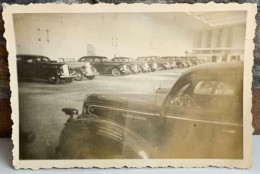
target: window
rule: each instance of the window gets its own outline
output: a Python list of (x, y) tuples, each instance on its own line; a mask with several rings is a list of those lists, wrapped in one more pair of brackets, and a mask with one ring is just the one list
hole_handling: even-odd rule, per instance
[(171, 101), (172, 106), (187, 107), (193, 107), (197, 106), (197, 105), (193, 99), (191, 94), (190, 93), (191, 82), (187, 83), (186, 83), (180, 87), (180, 88), (176, 90), (176, 93), (172, 96)]
[(50, 61), (50, 59), (44, 57), (43, 59), (42, 57), (42, 62), (45, 63), (51, 62)]
[(211, 81), (199, 81), (196, 86), (194, 90), (194, 94), (201, 95), (234, 95), (234, 89), (233, 89), (229, 86), (223, 82)]
[(25, 61), (28, 63), (34, 63), (34, 59), (30, 58)]
[(196, 82), (187, 82), (180, 86), (179, 89), (175, 90), (170, 102), (172, 106), (185, 107), (191, 107), (212, 108), (210, 109), (217, 108), (222, 108), (222, 109), (230, 105), (231, 101), (234, 97), (236, 93), (235, 91), (235, 87), (236, 85), (231, 82), (224, 80), (220, 79), (218, 80), (200, 80)]
[(21, 62), (22, 60), (22, 58), (21, 57), (17, 57), (17, 62)]
[(42, 58), (39, 57), (35, 59), (37, 63), (41, 63), (42, 62)]
[[(103, 62), (108, 62), (108, 59), (107, 58), (103, 58), (102, 61)], [(101, 59), (99, 59), (100, 61), (101, 63)]]
[(85, 58), (81, 58), (80, 60), (79, 58), (79, 62), (85, 62)]
[(101, 61), (101, 59), (99, 58), (95, 58), (94, 61), (96, 63), (100, 63)]

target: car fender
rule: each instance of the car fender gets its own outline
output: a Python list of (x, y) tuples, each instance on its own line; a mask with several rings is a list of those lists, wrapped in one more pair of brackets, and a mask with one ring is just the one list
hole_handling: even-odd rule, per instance
[[(145, 159), (150, 158), (154, 155), (154, 148), (144, 139), (138, 135), (129, 130), (123, 126), (116, 123), (111, 120), (100, 119), (96, 117), (90, 116), (89, 118), (85, 118), (77, 119), (67, 124), (61, 133), (59, 145), (56, 150), (56, 154), (57, 158), (73, 158), (77, 159), (86, 158), (98, 159), (103, 158), (109, 159), (118, 158), (122, 158), (126, 159), (133, 158), (141, 158)], [(78, 155), (77, 152), (82, 152)], [(131, 150), (124, 150), (129, 149)]]

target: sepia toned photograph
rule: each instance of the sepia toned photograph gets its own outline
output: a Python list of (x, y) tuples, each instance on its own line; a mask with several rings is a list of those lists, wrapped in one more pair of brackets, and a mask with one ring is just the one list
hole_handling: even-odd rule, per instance
[(17, 5), (4, 7), (4, 16), (9, 55), (9, 68), (11, 72), (12, 107), (14, 152), (14, 164), (16, 168), (83, 167), (126, 167), (195, 166), (208, 166), (208, 165), (245, 168), (251, 165), (251, 111), (250, 86), (244, 86), (245, 82), (251, 82), (250, 74), (253, 60), (252, 53), (253, 46), (254, 16), (256, 12), (256, 4), (217, 4), (211, 3), (196, 5), (158, 5), (150, 6), (141, 4), (129, 5), (74, 5), (82, 8), (82, 10), (75, 10), (74, 6), (53, 4), (43, 5), (32, 4), (27, 6)]

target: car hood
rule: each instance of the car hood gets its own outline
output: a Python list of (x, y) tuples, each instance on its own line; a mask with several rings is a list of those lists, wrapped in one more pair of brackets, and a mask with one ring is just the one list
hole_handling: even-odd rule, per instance
[(159, 113), (160, 109), (165, 97), (166, 97), (166, 94), (104, 94), (98, 93), (100, 94), (93, 94), (87, 97), (85, 101), (85, 104), (103, 106), (116, 108), (126, 110), (132, 110), (141, 112), (158, 113)]

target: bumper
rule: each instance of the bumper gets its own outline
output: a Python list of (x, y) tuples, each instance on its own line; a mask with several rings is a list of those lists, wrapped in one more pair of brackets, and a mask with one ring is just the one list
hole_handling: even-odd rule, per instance
[(73, 75), (65, 76), (67, 75), (62, 75), (58, 77), (61, 79), (74, 78), (74, 76)]
[(127, 75), (131, 73), (131, 71), (129, 70), (120, 70), (120, 73), (124, 75)]
[(84, 75), (85, 77), (90, 76), (100, 75), (99, 74), (98, 72), (94, 72), (92, 73), (85, 73)]
[(177, 64), (171, 64), (171, 68), (176, 68), (177, 66)]
[(151, 70), (151, 68), (144, 68), (143, 67), (142, 72), (150, 72)]

